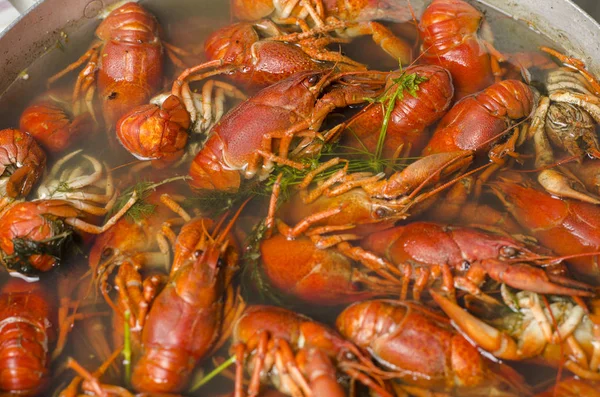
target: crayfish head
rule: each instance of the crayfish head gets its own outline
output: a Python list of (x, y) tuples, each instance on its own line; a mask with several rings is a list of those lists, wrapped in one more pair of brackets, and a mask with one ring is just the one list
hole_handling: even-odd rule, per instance
[(254, 28), (253, 24), (243, 22), (226, 26), (213, 32), (205, 41), (204, 48), (206, 54), (209, 60), (221, 59), (226, 63), (230, 64), (243, 65), (249, 49), (252, 45), (260, 40), (257, 32)]
[(330, 79), (333, 74), (334, 70), (332, 69), (325, 71), (313, 71), (302, 74), (301, 85), (306, 89), (315, 95), (316, 98), (319, 94), (331, 81)]
[[(390, 200), (405, 197), (411, 199), (426, 193), (425, 189), (446, 182), (441, 188), (449, 187), (453, 183), (461, 179), (459, 177), (449, 181), (449, 176), (459, 174), (473, 162), (473, 151), (463, 150), (452, 152), (431, 154), (421, 158), (408, 166), (404, 169), (393, 174), (387, 179), (376, 182), (370, 185), (365, 186), (365, 190), (373, 197)], [(427, 195), (422, 198), (429, 197)]]
[(192, 255), (193, 259), (193, 271), (199, 274), (201, 285), (214, 285), (220, 278), (224, 277), (225, 285), (228, 285), (230, 280), (238, 269), (238, 263), (239, 255), (238, 248), (231, 237), (230, 232), (248, 200), (240, 206), (236, 213), (225, 227), (221, 228), (227, 214), (224, 215), (214, 228), (210, 235), (205, 226), (204, 219), (201, 223), (202, 231), (202, 235), (196, 245)]
[(194, 262), (194, 267), (199, 277), (199, 281), (198, 286), (202, 287), (214, 285), (218, 279), (225, 262), (219, 249), (214, 249), (217, 247), (211, 246), (206, 251), (198, 250), (194, 251), (193, 255), (195, 259)]
[(393, 221), (402, 220), (408, 217), (408, 213), (407, 211), (409, 207), (408, 200), (401, 198), (397, 200), (384, 200), (372, 199), (372, 218), (373, 218), (379, 221)]

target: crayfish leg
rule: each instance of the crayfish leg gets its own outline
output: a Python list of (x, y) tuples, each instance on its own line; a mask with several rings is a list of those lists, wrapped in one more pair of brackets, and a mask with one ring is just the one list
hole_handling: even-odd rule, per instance
[(569, 57), (555, 50), (548, 47), (543, 46), (539, 49), (559, 59), (563, 63), (572, 67), (576, 69), (583, 75), (593, 88), (596, 94), (600, 96), (600, 84), (592, 74), (586, 70), (584, 62), (576, 58)]
[(453, 322), (452, 324), (462, 333), (468, 336), (476, 345), (489, 352), (496, 357), (504, 359), (519, 359), (521, 353), (514, 339), (505, 333), (500, 331), (478, 319), (444, 296), (430, 289), (431, 295), (437, 304)]

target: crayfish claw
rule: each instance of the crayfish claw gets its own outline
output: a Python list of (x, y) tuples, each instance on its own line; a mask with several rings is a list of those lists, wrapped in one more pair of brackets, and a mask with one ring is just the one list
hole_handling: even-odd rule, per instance
[(559, 171), (551, 169), (540, 172), (537, 179), (544, 189), (551, 194), (561, 197), (573, 199), (594, 204), (600, 204), (600, 198), (590, 193), (586, 192), (582, 184), (575, 180), (568, 177)]
[(454, 302), (442, 295), (430, 289), (431, 295), (437, 304), (452, 321), (452, 325), (460, 332), (476, 345), (492, 354), (496, 357), (503, 359), (519, 359), (520, 353), (517, 344), (511, 337), (480, 320), (463, 309)]
[(548, 294), (574, 296), (594, 296), (593, 292), (586, 288), (566, 281), (564, 283), (558, 278), (554, 278), (557, 282), (553, 282), (545, 271), (541, 268), (532, 266), (525, 263), (511, 263), (498, 260), (485, 260), (479, 263), (491, 278), (499, 282), (505, 283), (509, 286), (516, 289), (533, 292), (541, 294)]

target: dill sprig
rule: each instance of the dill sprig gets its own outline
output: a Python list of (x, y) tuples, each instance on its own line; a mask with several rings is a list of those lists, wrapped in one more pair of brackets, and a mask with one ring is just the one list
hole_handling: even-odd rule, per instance
[(129, 323), (131, 315), (128, 309), (124, 314), (124, 346), (122, 351), (123, 359), (123, 363), (125, 370), (124, 374), (125, 378), (124, 380), (126, 385), (130, 385), (131, 375), (131, 361), (132, 357), (131, 340), (131, 331)]
[[(380, 97), (374, 100), (375, 103), (381, 103), (384, 116), (374, 156), (377, 160), (381, 159), (390, 119), (391, 119), (392, 112), (398, 100), (403, 100), (405, 91), (413, 97), (417, 97), (417, 93), (420, 84), (428, 80), (429, 79), (416, 73), (407, 74), (404, 70), (399, 77), (392, 79), (393, 83)], [(382, 167), (379, 171), (383, 171)]]
[(126, 217), (132, 221), (135, 222), (150, 216), (155, 212), (156, 205), (146, 202), (147, 198), (160, 186), (176, 181), (188, 179), (188, 176), (178, 176), (176, 177), (168, 178), (159, 182), (140, 181), (126, 189), (123, 192), (116, 200), (111, 210), (107, 216), (109, 218), (123, 208), (131, 198), (134, 192), (136, 193), (137, 200), (126, 213)]
[[(280, 182), (281, 190), (281, 200), (286, 201), (292, 195), (294, 187), (302, 183), (308, 174), (320, 166), (323, 162), (336, 157), (348, 157), (348, 155), (359, 155), (361, 158), (352, 158), (333, 166), (317, 175), (312, 181), (316, 183), (326, 180), (341, 169), (347, 166), (348, 173), (365, 172), (377, 173), (384, 169), (399, 170), (405, 166), (397, 160), (385, 159), (381, 158), (376, 159), (374, 155), (368, 151), (334, 144), (327, 144), (317, 156), (309, 158), (304, 158), (297, 161), (305, 166), (302, 170), (284, 165), (275, 165), (267, 178), (261, 182), (254, 180), (244, 183), (237, 192), (213, 190), (202, 191), (195, 197), (187, 198), (185, 204), (198, 207), (201, 211), (218, 216), (237, 206), (250, 197), (259, 196), (270, 196), (278, 175), (283, 174)], [(344, 150), (339, 152), (333, 151), (336, 149)]]
[(328, 160), (338, 157), (343, 158), (356, 155), (361, 157), (352, 157), (329, 168), (320, 173), (313, 179), (313, 183), (317, 183), (328, 179), (338, 171), (346, 167), (349, 174), (354, 173), (378, 173), (385, 169), (389, 169), (393, 171), (398, 171), (405, 166), (397, 160), (378, 158), (366, 149), (358, 149), (337, 144), (330, 144), (316, 157), (301, 160), (301, 163), (305, 165), (305, 168), (300, 170), (286, 166), (276, 166), (265, 182), (266, 191), (270, 193), (274, 184), (277, 179), (279, 174), (283, 175), (280, 182), (282, 201), (288, 200), (292, 192), (292, 188), (302, 183), (308, 174), (318, 168), (320, 165)]
[[(397, 78), (392, 79), (393, 83), (381, 96), (373, 101), (382, 105), (385, 114), (382, 124), (375, 153), (371, 153), (361, 141), (362, 149), (340, 146), (336, 143), (325, 143), (317, 156), (296, 160), (305, 166), (302, 170), (283, 165), (276, 165), (264, 183), (253, 181), (242, 185), (237, 192), (226, 192), (214, 190), (200, 192), (200, 196), (188, 199), (189, 204), (196, 205), (202, 210), (217, 215), (221, 214), (236, 206), (249, 197), (260, 195), (269, 195), (279, 174), (283, 174), (280, 184), (282, 199), (286, 200), (290, 195), (290, 188), (301, 183), (309, 172), (313, 171), (323, 162), (334, 157), (345, 157), (349, 155), (359, 155), (359, 158), (353, 158), (330, 168), (321, 173), (315, 178), (314, 182), (325, 180), (347, 165), (349, 173), (358, 172), (368, 172), (379, 173), (387, 169), (395, 171), (401, 168), (397, 160), (383, 159), (382, 154), (390, 118), (397, 100), (403, 100), (405, 91), (416, 98), (420, 84), (428, 80), (427, 78), (414, 73), (403, 73)], [(344, 153), (337, 153), (332, 150), (336, 148), (344, 149)]]
[(68, 182), (62, 181), (57, 185), (57, 186), (54, 192), (52, 192), (51, 196), (52, 196), (56, 193), (66, 193), (73, 192), (74, 190), (70, 185)]
[(194, 380), (188, 391), (192, 393), (207, 383), (223, 371), (236, 362), (236, 356), (234, 355), (219, 365), (209, 373), (202, 377), (197, 380)]
[(208, 190), (200, 191), (196, 197), (186, 197), (183, 205), (197, 208), (202, 212), (214, 217), (217, 217), (232, 209), (237, 207), (248, 198), (266, 193), (261, 191), (259, 184), (253, 182), (243, 185), (237, 192), (214, 190)]
[(62, 259), (66, 253), (66, 249), (73, 244), (73, 229), (60, 219), (54, 219), (49, 217), (45, 217), (51, 229), (51, 237), (41, 240), (35, 240), (28, 237), (15, 237), (12, 239), (13, 247), (13, 253), (7, 256), (3, 251), (0, 260), (7, 269), (29, 275), (38, 273), (37, 269), (31, 265), (30, 258), (35, 255), (46, 256), (52, 257), (56, 261), (56, 266), (60, 265)]

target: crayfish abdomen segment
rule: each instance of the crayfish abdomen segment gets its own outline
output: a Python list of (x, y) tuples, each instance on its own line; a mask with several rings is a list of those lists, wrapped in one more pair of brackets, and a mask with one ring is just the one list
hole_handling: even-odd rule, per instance
[(3, 288), (0, 299), (0, 390), (26, 396), (40, 395), (48, 385), (49, 368), (47, 368), (49, 361), (49, 350), (55, 339), (54, 311), (50, 304), (47, 296), (39, 283), (31, 284), (19, 279), (12, 279)]

